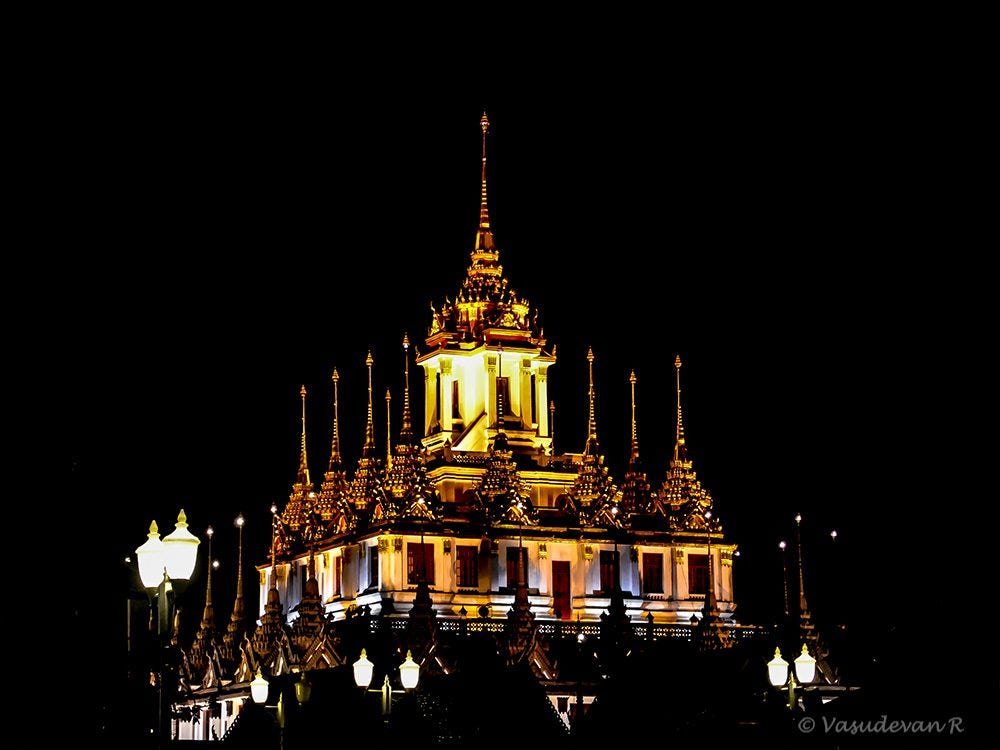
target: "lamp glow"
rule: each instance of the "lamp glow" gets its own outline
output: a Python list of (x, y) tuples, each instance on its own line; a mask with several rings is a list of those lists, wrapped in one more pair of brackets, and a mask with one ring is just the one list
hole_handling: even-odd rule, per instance
[(255, 679), (250, 684), (252, 697), (255, 703), (262, 704), (266, 702), (268, 695), (269, 682), (262, 676), (261, 669), (258, 667)]
[(811, 682), (815, 679), (816, 661), (808, 652), (806, 644), (803, 644), (801, 653), (794, 661), (795, 673), (798, 680), (801, 684), (806, 684)]
[(788, 677), (788, 662), (781, 657), (780, 648), (776, 648), (774, 658), (767, 664), (769, 681), (774, 687), (780, 687), (784, 685)]
[(300, 678), (295, 684), (295, 690), (296, 698), (299, 704), (304, 705), (310, 701), (312, 685), (304, 671), (300, 677)]
[(353, 665), (354, 677), (357, 686), (364, 688), (368, 688), (372, 681), (373, 676), (374, 664), (366, 657), (366, 649), (363, 648), (359, 658)]
[(136, 549), (140, 579), (146, 589), (155, 589), (163, 578), (164, 558), (164, 544), (161, 540), (155, 519), (150, 525), (147, 541)]
[(410, 690), (416, 687), (419, 679), (419, 673), (420, 667), (412, 658), (412, 652), (408, 649), (405, 661), (399, 666), (400, 674), (400, 678), (404, 689)]
[(185, 511), (181, 509), (173, 532), (163, 539), (164, 555), (164, 563), (171, 580), (186, 580), (190, 578), (194, 570), (197, 557), (197, 548), (201, 541), (189, 531)]

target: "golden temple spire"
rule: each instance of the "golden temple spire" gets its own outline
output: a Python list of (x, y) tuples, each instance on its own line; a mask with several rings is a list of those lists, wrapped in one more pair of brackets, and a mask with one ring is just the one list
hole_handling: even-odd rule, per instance
[(485, 109), (480, 122), (482, 134), (482, 159), (481, 182), (481, 201), (479, 225), (476, 237), (475, 251), (493, 251), (493, 237), (490, 225), (487, 202), (487, 192), (486, 169), (487, 158), (486, 151), (486, 135), (490, 124)]
[(338, 395), (339, 373), (335, 367), (332, 376), (334, 391), (334, 414), (333, 431), (330, 460), (328, 470), (333, 471), (336, 467), (342, 463), (339, 435), (339, 410)]
[(389, 388), (387, 387), (385, 397), (387, 411), (386, 415), (387, 423), (386, 448), (386, 469), (392, 469), (391, 429), (391, 393)]
[(675, 358), (676, 382), (677, 412), (676, 423), (676, 439), (674, 453), (674, 461), (686, 461), (687, 459), (685, 438), (682, 415), (680, 373), (682, 365), (681, 357), (677, 354)]
[(592, 348), (588, 347), (587, 357), (589, 370), (589, 377), (588, 398), (589, 402), (588, 423), (588, 435), (585, 449), (585, 453), (596, 454), (598, 451), (597, 430), (595, 412), (595, 393), (593, 371), (593, 365), (595, 358)]
[(402, 344), (404, 352), (404, 394), (401, 431), (400, 438), (400, 443), (408, 443), (412, 441), (412, 421), (410, 409), (410, 404), (408, 354), (409, 345), (408, 336), (404, 333)]
[(637, 433), (636, 413), (635, 390), (637, 379), (634, 370), (631, 370), (629, 381), (631, 386), (631, 434), (630, 457), (630, 463), (635, 464), (639, 458), (639, 447)]
[(370, 349), (365, 361), (368, 371), (368, 396), (367, 419), (365, 437), (365, 441), (363, 451), (364, 455), (369, 457), (373, 456), (376, 448), (374, 436), (373, 413), (373, 397), (372, 374), (373, 358)]
[(306, 399), (307, 391), (303, 384), (300, 389), (301, 405), (301, 435), (300, 458), (297, 479), (297, 484), (301, 485), (305, 487), (311, 484), (309, 472), (306, 445)]

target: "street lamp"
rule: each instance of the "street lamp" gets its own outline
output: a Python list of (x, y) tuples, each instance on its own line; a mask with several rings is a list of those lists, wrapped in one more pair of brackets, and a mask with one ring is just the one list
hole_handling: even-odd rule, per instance
[(389, 679), (389, 671), (386, 672), (381, 689), (369, 689), (374, 674), (374, 664), (367, 657), (366, 649), (363, 648), (359, 658), (353, 665), (354, 677), (357, 686), (367, 692), (381, 693), (382, 713), (386, 731), (388, 728), (392, 707), (392, 693), (407, 692), (415, 688), (419, 680), (420, 667), (412, 658), (412, 652), (408, 650), (404, 662), (399, 666), (400, 678), (404, 691), (392, 689)]
[(255, 679), (251, 681), (250, 685), (252, 698), (255, 703), (261, 704), (266, 703), (269, 690), (269, 682), (263, 676), (260, 667), (258, 667)]
[(781, 657), (780, 648), (776, 648), (774, 658), (767, 663), (769, 682), (776, 688), (783, 688), (787, 681), (788, 693), (788, 709), (793, 710), (797, 704), (795, 692), (796, 688), (812, 682), (815, 676), (815, 669), (816, 661), (808, 652), (807, 644), (803, 644), (801, 654), (794, 661), (794, 671), (790, 671), (788, 662)]
[(150, 525), (146, 542), (136, 549), (140, 579), (152, 598), (156, 596), (156, 610), (158, 614), (157, 637), (157, 721), (158, 735), (161, 743), (169, 739), (169, 693), (165, 686), (173, 667), (170, 649), (171, 633), (173, 625), (174, 583), (187, 583), (194, 571), (200, 540), (189, 531), (185, 511), (181, 509), (173, 532), (161, 540), (155, 519)]

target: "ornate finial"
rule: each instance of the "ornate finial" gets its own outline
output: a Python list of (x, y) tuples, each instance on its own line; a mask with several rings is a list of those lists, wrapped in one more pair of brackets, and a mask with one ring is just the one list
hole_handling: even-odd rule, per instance
[(685, 460), (686, 456), (685, 439), (682, 414), (680, 374), (682, 364), (680, 356), (678, 354), (675, 358), (676, 382), (677, 409), (676, 428), (676, 437), (674, 455), (674, 460)]
[(482, 134), (482, 159), (481, 182), (481, 202), (479, 228), (477, 233), (475, 247), (475, 251), (493, 251), (493, 239), (491, 230), (487, 204), (487, 192), (486, 169), (487, 158), (486, 151), (486, 135), (490, 123), (484, 110), (480, 123)]
[(301, 407), (301, 434), (300, 457), (297, 479), (297, 483), (304, 488), (311, 484), (310, 479), (306, 447), (306, 399), (307, 391), (303, 384), (300, 389)]
[(630, 463), (635, 464), (639, 457), (639, 449), (637, 433), (635, 393), (635, 388), (637, 380), (634, 370), (631, 370), (629, 380), (631, 387), (631, 434)]
[(149, 534), (158, 534), (158, 526), (155, 520), (152, 520), (152, 521), (149, 528)]
[(339, 431), (339, 392), (338, 394), (339, 375), (338, 371), (335, 367), (333, 370), (332, 379), (334, 387), (334, 413), (333, 432), (331, 450), (331, 455), (328, 470), (333, 471), (336, 465), (342, 464), (342, 459), (340, 450)]
[(387, 431), (386, 440), (386, 465), (387, 469), (391, 469), (392, 465), (391, 436), (391, 393), (389, 388), (387, 388), (385, 396), (386, 406)]
[(596, 427), (595, 408), (594, 402), (595, 398), (595, 393), (593, 371), (593, 365), (595, 358), (592, 348), (588, 347), (587, 359), (589, 370), (589, 386), (588, 390), (589, 404), (588, 427), (588, 436), (587, 440), (588, 444), (593, 440), (596, 441), (596, 435), (597, 431)]
[(372, 375), (373, 357), (370, 349), (365, 360), (368, 371), (368, 404), (366, 430), (364, 448), (366, 455), (370, 455), (375, 449), (373, 417), (373, 396)]
[(177, 522), (175, 525), (181, 528), (187, 527), (187, 517), (185, 512), (183, 508), (181, 508), (177, 518)]
[(402, 424), (400, 436), (400, 442), (404, 443), (408, 443), (412, 441), (412, 422), (410, 410), (409, 375), (409, 362), (408, 355), (409, 343), (408, 336), (404, 333), (402, 344), (404, 351), (404, 395), (402, 419)]

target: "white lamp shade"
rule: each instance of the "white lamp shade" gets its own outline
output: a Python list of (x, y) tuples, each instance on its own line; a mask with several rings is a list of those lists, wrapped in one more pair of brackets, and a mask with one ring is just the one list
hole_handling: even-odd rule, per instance
[(786, 683), (788, 675), (788, 662), (781, 658), (780, 649), (776, 647), (774, 658), (767, 664), (769, 680), (774, 687), (781, 687)]
[(801, 684), (811, 683), (815, 677), (816, 665), (816, 661), (808, 652), (806, 644), (803, 644), (801, 653), (794, 661), (796, 677)]
[(367, 659), (366, 650), (362, 649), (359, 659), (353, 664), (354, 676), (355, 681), (358, 686), (364, 688), (368, 688), (372, 681), (374, 665), (371, 661)]
[(156, 588), (162, 580), (164, 564), (164, 544), (161, 540), (155, 519), (150, 525), (147, 541), (136, 549), (137, 558), (140, 578), (144, 587), (148, 589)]
[(262, 675), (260, 668), (258, 668), (255, 679), (251, 681), (250, 685), (252, 698), (256, 703), (261, 704), (266, 702), (268, 695), (269, 683)]
[(412, 658), (412, 653), (408, 649), (406, 660), (399, 666), (401, 682), (404, 688), (408, 690), (416, 687), (419, 679), (419, 673), (420, 667)]
[(181, 508), (174, 531), (163, 539), (165, 565), (169, 576), (174, 580), (189, 580), (194, 570), (197, 557), (197, 550), (200, 540), (188, 531), (185, 512)]

